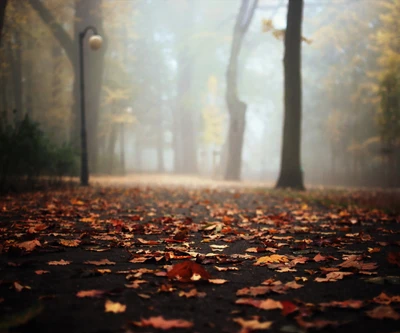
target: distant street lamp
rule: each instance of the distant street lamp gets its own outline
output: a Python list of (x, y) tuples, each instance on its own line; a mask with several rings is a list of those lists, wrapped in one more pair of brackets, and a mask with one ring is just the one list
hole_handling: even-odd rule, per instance
[(92, 26), (87, 26), (83, 31), (79, 33), (79, 55), (80, 77), (80, 95), (81, 117), (81, 168), (80, 181), (82, 186), (88, 186), (89, 184), (88, 152), (87, 144), (86, 121), (85, 109), (84, 72), (83, 42), (86, 34), (90, 29), (94, 34), (89, 38), (89, 45), (92, 50), (97, 50), (101, 48), (103, 40), (101, 36), (97, 33), (97, 29)]

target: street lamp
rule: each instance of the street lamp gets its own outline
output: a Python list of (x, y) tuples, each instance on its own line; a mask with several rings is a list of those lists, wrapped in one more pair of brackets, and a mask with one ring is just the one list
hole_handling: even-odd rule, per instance
[(80, 95), (81, 117), (81, 168), (80, 181), (82, 186), (88, 186), (89, 182), (88, 155), (87, 143), (86, 122), (85, 108), (84, 75), (84, 68), (83, 47), (83, 43), (86, 33), (90, 30), (94, 33), (89, 39), (89, 45), (92, 50), (97, 50), (101, 48), (102, 44), (102, 37), (97, 33), (97, 29), (92, 26), (87, 26), (83, 31), (79, 33), (79, 55), (80, 77)]

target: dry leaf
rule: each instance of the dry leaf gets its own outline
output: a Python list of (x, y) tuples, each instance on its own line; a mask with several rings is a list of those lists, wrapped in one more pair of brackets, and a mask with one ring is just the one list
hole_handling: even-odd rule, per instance
[(258, 308), (266, 310), (281, 309), (283, 308), (281, 302), (273, 300), (273, 299), (260, 300), (249, 298), (243, 298), (236, 300), (235, 304), (240, 304), (251, 305)]
[(132, 283), (130, 284), (125, 284), (125, 287), (130, 288), (136, 289), (140, 287), (140, 284), (144, 283), (148, 283), (148, 281), (144, 280), (135, 280), (130, 282)]
[(195, 289), (192, 289), (188, 292), (180, 291), (179, 294), (180, 297), (186, 296), (184, 297), (188, 298), (195, 297), (199, 297), (201, 298), (206, 296), (206, 293), (204, 292), (199, 292)]
[(247, 332), (247, 330), (260, 330), (269, 329), (273, 322), (272, 321), (260, 322), (257, 319), (247, 320), (244, 319), (239, 317), (240, 318), (235, 318), (232, 320), (242, 326), (243, 330), (244, 328), (243, 332)]
[(26, 286), (22, 285), (18, 282), (14, 282), (13, 285), (16, 291), (20, 292), (25, 289), (30, 290), (31, 290), (31, 287), (30, 286)]
[(391, 306), (387, 305), (381, 305), (369, 311), (366, 311), (366, 314), (370, 317), (376, 319), (383, 319), (387, 318), (390, 319), (399, 320), (400, 318), (400, 314), (395, 311)]
[(193, 327), (193, 323), (192, 322), (181, 319), (170, 319), (172, 320), (165, 319), (161, 316), (157, 316), (159, 317), (151, 317), (147, 319), (142, 318), (140, 322), (132, 322), (137, 326), (142, 327), (151, 326), (157, 329), (167, 330), (173, 328), (189, 328)]
[(48, 265), (68, 265), (72, 262), (70, 261), (66, 261), (62, 259), (58, 261), (52, 261), (48, 262)]
[(28, 252), (29, 252), (33, 251), (36, 247), (40, 247), (41, 245), (40, 241), (36, 239), (29, 241), (27, 241), (15, 244), (16, 247), (23, 249)]
[(106, 300), (105, 305), (105, 312), (109, 312), (118, 313), (125, 312), (127, 306), (118, 302), (114, 302), (110, 300)]
[(184, 261), (173, 266), (171, 270), (167, 272), (168, 279), (175, 279), (181, 282), (190, 282), (197, 281), (202, 279), (207, 280), (211, 278), (210, 274), (200, 265), (194, 262), (190, 261)]
[(80, 240), (71, 240), (61, 239), (60, 242), (61, 245), (68, 247), (76, 247), (81, 243)]
[(44, 270), (36, 270), (35, 273), (37, 275), (41, 275), (45, 274), (50, 273), (50, 271)]
[(107, 260), (109, 259), (103, 259), (99, 261), (87, 261), (83, 262), (86, 264), (90, 264), (98, 266), (105, 265), (114, 265), (117, 263)]
[(348, 272), (342, 272), (338, 271), (336, 272), (331, 272), (326, 275), (326, 278), (315, 278), (315, 281), (318, 282), (334, 282), (338, 280), (343, 279), (344, 276), (352, 275), (354, 273)]
[(270, 256), (265, 256), (258, 258), (257, 262), (253, 264), (256, 265), (261, 265), (259, 266), (265, 265), (271, 263), (285, 263), (289, 261), (289, 260), (286, 256), (275, 254), (274, 254)]
[(208, 279), (209, 282), (213, 284), (224, 284), (228, 282), (228, 280), (220, 279)]
[(94, 290), (84, 290), (77, 292), (76, 296), (80, 298), (89, 297), (100, 297), (104, 295), (105, 291), (101, 290), (97, 290), (93, 289)]

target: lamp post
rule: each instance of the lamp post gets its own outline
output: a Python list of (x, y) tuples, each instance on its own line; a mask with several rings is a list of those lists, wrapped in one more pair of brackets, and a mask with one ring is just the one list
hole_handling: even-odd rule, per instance
[(88, 186), (89, 184), (88, 152), (87, 143), (86, 123), (85, 104), (85, 94), (84, 87), (85, 89), (84, 74), (83, 42), (86, 34), (90, 29), (94, 34), (89, 38), (89, 45), (92, 50), (98, 50), (102, 45), (102, 37), (97, 33), (97, 29), (92, 26), (87, 26), (83, 31), (79, 33), (79, 51), (80, 85), (80, 91), (81, 123), (81, 166), (80, 181), (82, 186)]

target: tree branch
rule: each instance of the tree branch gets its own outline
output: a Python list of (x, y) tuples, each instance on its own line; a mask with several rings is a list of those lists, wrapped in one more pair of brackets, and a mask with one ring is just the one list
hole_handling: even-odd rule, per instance
[(28, 0), (29, 3), (35, 11), (36, 11), (43, 21), (50, 29), (53, 35), (58, 41), (61, 45), (65, 51), (72, 65), (74, 66), (75, 61), (74, 46), (74, 42), (65, 30), (61, 25), (61, 24), (57, 22), (51, 12), (44, 6), (40, 0)]

